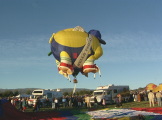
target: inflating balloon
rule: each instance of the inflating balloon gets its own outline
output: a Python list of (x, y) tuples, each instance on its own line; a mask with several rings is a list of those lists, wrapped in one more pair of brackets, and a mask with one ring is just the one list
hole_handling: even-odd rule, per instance
[(69, 79), (69, 75), (74, 75), (72, 76), (76, 77), (80, 71), (83, 75), (88, 76), (88, 73), (92, 72), (93, 73), (99, 72), (99, 67), (93, 62), (102, 56), (103, 52), (101, 45), (102, 44), (106, 44), (106, 42), (105, 41), (101, 39), (101, 36), (100, 31), (96, 30), (91, 30), (87, 33), (88, 32), (85, 32), (83, 28), (79, 26), (76, 26), (78, 27), (65, 29), (52, 34), (51, 38), (50, 38), (49, 42), (51, 45), (51, 51), (48, 55), (50, 56), (52, 53), (56, 60), (56, 64), (58, 68), (58, 72), (64, 76)]

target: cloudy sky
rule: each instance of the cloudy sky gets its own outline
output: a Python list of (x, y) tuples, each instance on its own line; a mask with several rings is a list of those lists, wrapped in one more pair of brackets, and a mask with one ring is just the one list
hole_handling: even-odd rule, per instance
[[(82, 26), (86, 32), (92, 29), (96, 29), (100, 31), (102, 35), (102, 37), (107, 43), (106, 45), (102, 45), (104, 53), (102, 57), (94, 62), (101, 68), (101, 77), (96, 73), (96, 79), (93, 78), (93, 74), (89, 74), (88, 78), (80, 74), (76, 77), (78, 81), (77, 88), (87, 88), (94, 89), (98, 86), (111, 84), (120, 85), (129, 85), (132, 90), (140, 87), (144, 87), (150, 83), (158, 84), (162, 83), (162, 27), (162, 0), (0, 0), (0, 88), (8, 89), (13, 88), (43, 88), (47, 89), (66, 88), (71, 88), (75, 85), (58, 73), (54, 57), (47, 54), (50, 52), (50, 45), (48, 42), (51, 34), (67, 28), (72, 28), (76, 26)], [(74, 79), (71, 75), (70, 79)]]

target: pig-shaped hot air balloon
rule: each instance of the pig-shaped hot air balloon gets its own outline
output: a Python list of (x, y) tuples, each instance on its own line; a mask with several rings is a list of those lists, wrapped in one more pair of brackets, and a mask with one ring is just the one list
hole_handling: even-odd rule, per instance
[(52, 34), (51, 38), (50, 38), (49, 42), (51, 45), (51, 51), (49, 55), (52, 54), (55, 58), (59, 73), (65, 76), (65, 77), (69, 77), (69, 75), (74, 75), (72, 76), (76, 77), (80, 71), (82, 74), (87, 76), (89, 72), (95, 73), (99, 71), (99, 67), (94, 64), (94, 61), (101, 57), (103, 53), (103, 48), (102, 50), (101, 44), (106, 44), (106, 42), (105, 41), (101, 39), (101, 36), (100, 31), (96, 30), (91, 30), (87, 33), (88, 32), (85, 32), (83, 28), (79, 26), (76, 26), (78, 27), (65, 29)]

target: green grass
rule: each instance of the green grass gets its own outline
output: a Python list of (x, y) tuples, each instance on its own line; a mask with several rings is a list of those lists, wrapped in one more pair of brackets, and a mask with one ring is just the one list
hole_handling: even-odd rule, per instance
[(140, 102), (131, 102), (123, 104), (123, 108), (132, 108), (136, 107), (145, 108), (149, 107), (149, 102), (147, 101), (144, 101)]
[[(122, 104), (122, 108), (132, 108), (136, 107), (145, 108), (149, 107), (149, 102), (147, 101), (143, 101), (141, 102), (130, 102), (124, 103)], [(109, 108), (114, 108), (116, 106), (114, 105), (108, 105)], [(155, 104), (155, 106), (156, 106), (156, 105)]]
[[(139, 102), (130, 102), (124, 103), (122, 104), (122, 108), (149, 108), (149, 102), (147, 101), (143, 101)], [(112, 105), (107, 105), (104, 107), (99, 105), (98, 108), (94, 108), (93, 105), (91, 109), (90, 109), (83, 107), (85, 108), (64, 108), (60, 107), (60, 110), (64, 110), (77, 111), (75, 110), (79, 111), (77, 110), (82, 111), (87, 111), (95, 109), (98, 110), (106, 108), (115, 108), (116, 105), (114, 104)], [(49, 107), (47, 108), (40, 108), (40, 111), (53, 111), (54, 109)], [(33, 108), (28, 108), (27, 107), (26, 112), (32, 112)], [(156, 103), (155, 106), (156, 107), (158, 107)]]

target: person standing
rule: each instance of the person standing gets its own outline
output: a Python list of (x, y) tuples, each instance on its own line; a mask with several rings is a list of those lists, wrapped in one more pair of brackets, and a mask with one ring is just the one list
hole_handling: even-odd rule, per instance
[(97, 97), (95, 95), (94, 100), (94, 107), (97, 108), (98, 104)]
[(62, 100), (63, 108), (66, 108), (66, 101), (67, 103), (65, 96), (63, 96)]
[(22, 97), (20, 97), (19, 102), (19, 108), (18, 108), (21, 112), (23, 110), (22, 103)]
[(119, 103), (119, 99), (116, 95), (116, 97), (113, 98), (115, 98), (115, 102), (116, 104), (115, 108), (120, 107)]
[(158, 106), (161, 106), (161, 93), (159, 91), (156, 93), (157, 103), (158, 101)]
[(137, 102), (137, 92), (133, 94), (134, 101)]
[(141, 102), (141, 94), (139, 92), (137, 95), (137, 101), (140, 102)]
[(72, 107), (73, 105), (73, 98), (74, 100), (73, 96), (70, 96), (69, 101), (69, 107)]
[(55, 109), (58, 110), (59, 110), (59, 101), (56, 97), (54, 101), (55, 105)]
[(155, 97), (153, 92), (152, 91), (151, 89), (150, 92), (148, 94), (149, 103), (150, 107), (153, 106), (154, 108), (154, 99)]
[(78, 108), (82, 107), (82, 97), (80, 96), (79, 95), (77, 100), (78, 102)]
[(106, 103), (106, 102), (105, 98), (102, 99), (102, 103), (103, 109), (105, 107)]
[(122, 107), (122, 98), (121, 94), (119, 94), (117, 95), (119, 102), (119, 106)]
[(26, 101), (26, 99), (24, 97), (22, 100), (22, 111), (25, 112), (27, 106)]
[(147, 101), (148, 101), (148, 96), (146, 91), (144, 94), (144, 100)]
[(34, 106), (33, 112), (34, 112), (37, 111), (35, 112), (39, 111), (40, 105), (40, 101), (38, 97), (36, 100), (36, 102)]
[(90, 96), (89, 95), (86, 97), (87, 107), (87, 108), (91, 108)]

